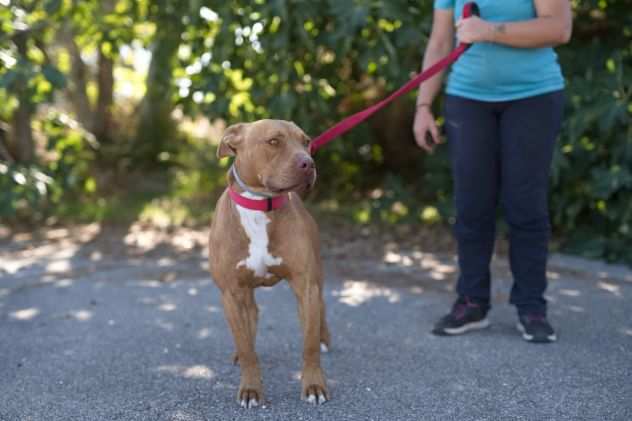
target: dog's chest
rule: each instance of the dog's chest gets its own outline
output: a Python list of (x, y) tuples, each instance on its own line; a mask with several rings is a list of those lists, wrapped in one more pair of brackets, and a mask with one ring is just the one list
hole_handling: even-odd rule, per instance
[(282, 259), (271, 254), (269, 250), (269, 237), (267, 228), (270, 221), (269, 217), (263, 212), (250, 210), (237, 206), (240, 221), (244, 231), (249, 240), (249, 244), (246, 258), (238, 262), (237, 268), (244, 267), (250, 270), (256, 277), (269, 278), (273, 276), (268, 272), (268, 267), (281, 265)]

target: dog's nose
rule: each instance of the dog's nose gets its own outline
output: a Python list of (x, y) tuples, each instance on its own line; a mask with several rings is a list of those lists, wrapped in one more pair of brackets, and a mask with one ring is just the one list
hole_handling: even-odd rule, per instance
[(309, 173), (313, 172), (315, 168), (315, 164), (313, 160), (310, 156), (306, 155), (300, 155), (297, 159), (297, 164), (299, 169), (305, 173)]

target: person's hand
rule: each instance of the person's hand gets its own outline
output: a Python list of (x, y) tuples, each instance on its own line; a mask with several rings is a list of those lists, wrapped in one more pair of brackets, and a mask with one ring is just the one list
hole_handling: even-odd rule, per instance
[(413, 131), (417, 145), (432, 154), (434, 148), (437, 144), (442, 143), (434, 117), (430, 109), (429, 105), (424, 105), (417, 108), (413, 127)]
[(458, 20), (456, 24), (457, 31), (456, 33), (459, 41), (468, 44), (479, 42), (491, 41), (493, 36), (494, 29), (494, 25), (491, 23), (481, 19), (477, 16), (473, 16), (468, 18)]

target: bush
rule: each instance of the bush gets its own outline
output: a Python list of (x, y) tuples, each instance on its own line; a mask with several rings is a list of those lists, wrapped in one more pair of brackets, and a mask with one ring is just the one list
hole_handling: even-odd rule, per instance
[(92, 174), (96, 144), (92, 135), (86, 132), (73, 120), (64, 114), (52, 113), (40, 122), (42, 132), (46, 140), (46, 152), (40, 163), (28, 165), (12, 164), (0, 162), (0, 217), (3, 221), (29, 223), (42, 220), (54, 213), (59, 215), (67, 211), (78, 203), (88, 201), (96, 195), (97, 185)]
[(632, 58), (629, 51), (616, 53), (604, 49), (597, 43), (591, 48), (566, 56), (565, 67), (568, 71), (567, 104), (567, 115), (554, 160), (552, 186), (551, 206), (553, 225), (564, 240), (562, 245), (569, 251), (589, 257), (632, 262)]

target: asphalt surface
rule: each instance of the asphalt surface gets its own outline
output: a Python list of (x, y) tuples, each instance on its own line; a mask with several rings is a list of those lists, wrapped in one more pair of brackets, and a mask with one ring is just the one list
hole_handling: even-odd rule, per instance
[[(446, 282), (432, 274), (443, 267), (411, 268), (405, 260), (375, 263), (371, 277), (338, 270), (340, 266), (328, 261), (326, 299), (333, 338), (332, 350), (322, 358), (333, 400), (317, 408), (299, 400), (302, 343), (294, 296), (285, 284), (256, 292), (261, 312), (257, 349), (262, 368), (266, 399), (264, 407), (246, 410), (235, 402), (240, 370), (229, 362), (233, 346), (216, 288), (203, 271), (204, 259), (199, 257), (185, 261), (137, 259), (77, 258), (72, 250), (39, 250), (36, 246), (31, 259), (21, 260), (10, 249), (0, 253), (0, 380), (0, 421), (143, 420), (484, 420), (632, 420), (632, 284), (628, 271), (614, 280), (603, 270), (551, 271), (551, 319), (558, 330), (559, 342), (551, 345), (528, 344), (516, 333), (514, 310), (498, 298), (491, 313), (492, 326), (485, 331), (449, 338), (429, 335), (434, 320), (445, 312), (453, 299)], [(197, 264), (200, 273), (188, 277), (166, 270)], [(398, 273), (410, 273), (431, 281), (395, 283)], [(494, 292), (501, 298), (510, 287), (506, 275), (500, 275)]]

